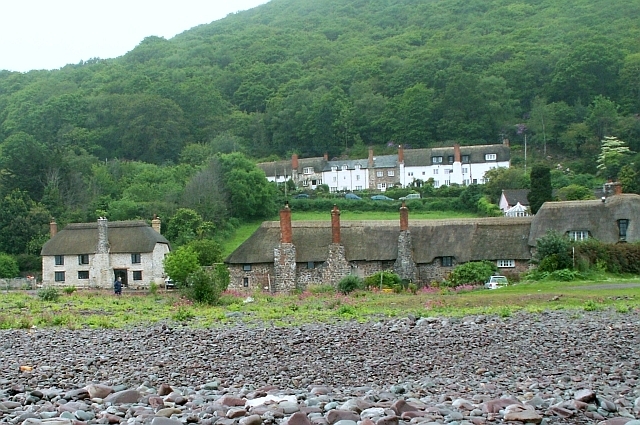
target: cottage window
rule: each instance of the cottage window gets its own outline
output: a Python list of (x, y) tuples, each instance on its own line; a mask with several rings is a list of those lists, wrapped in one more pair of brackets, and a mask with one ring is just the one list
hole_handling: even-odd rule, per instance
[(478, 183), (478, 179), (474, 179), (472, 180), (473, 184), (477, 184)]
[(303, 170), (303, 174), (313, 174), (313, 167), (304, 167)]
[(515, 260), (498, 260), (497, 263), (497, 267), (502, 268), (511, 268), (515, 267)]
[(62, 255), (55, 255), (55, 265), (58, 266), (64, 265), (64, 256)]
[(309, 261), (308, 263), (307, 261), (307, 269), (315, 269), (315, 263), (313, 261)]
[(248, 277), (244, 277), (243, 280), (243, 287), (249, 287), (249, 279)]
[(54, 280), (57, 282), (64, 282), (65, 280), (65, 272), (63, 271), (56, 271), (54, 275)]
[(342, 189), (343, 191), (347, 191), (348, 190), (348, 186), (343, 186)]
[(441, 263), (443, 267), (452, 267), (453, 265), (453, 257), (451, 256), (446, 256), (441, 258)]
[(356, 191), (360, 191), (364, 189), (363, 188), (362, 186), (356, 186)]
[(132, 274), (133, 280), (136, 281), (141, 281), (142, 279), (142, 271), (133, 271)]
[(409, 177), (413, 176), (413, 172), (408, 172), (408, 176), (411, 176)]
[(376, 174), (377, 177), (383, 177), (384, 175), (383, 171), (377, 171)]
[(387, 176), (390, 176), (391, 177), (395, 175), (395, 170), (388, 170), (387, 172)]
[(626, 241), (627, 232), (629, 221), (628, 219), (620, 219), (619, 221), (618, 219), (619, 235), (619, 240), (622, 241)]
[(356, 169), (354, 170), (359, 170), (361, 169), (361, 165), (360, 164), (356, 164), (354, 168)]
[(497, 160), (497, 155), (495, 154), (485, 154), (485, 161), (493, 161)]
[(454, 156), (448, 156), (448, 163), (450, 164), (454, 163)]
[(337, 171), (337, 166), (332, 166), (331, 169), (331, 171)]
[(334, 186), (330, 187), (330, 192), (335, 193), (336, 193), (338, 188), (336, 187), (338, 186)]
[(439, 171), (438, 169), (434, 169), (433, 172), (434, 175), (436, 175), (440, 172)]
[(84, 280), (89, 279), (89, 271), (78, 271), (78, 279), (80, 280)]
[(347, 170), (348, 166), (347, 168), (347, 165), (342, 165), (341, 169), (344, 171)]
[(569, 235), (569, 239), (573, 241), (580, 241), (588, 239), (589, 235), (587, 230), (575, 230), (567, 232)]
[(302, 184), (304, 187), (308, 187), (309, 185), (309, 184), (308, 180), (304, 180), (302, 183)]
[(377, 186), (378, 190), (386, 190), (387, 185), (385, 184), (387, 183), (378, 183)]
[(333, 182), (337, 182), (337, 176), (333, 176), (332, 180)]
[(78, 264), (81, 265), (85, 265), (89, 264), (89, 254), (81, 254), (79, 255), (78, 256)]
[(426, 175), (426, 172), (424, 171), (422, 171), (422, 175)]
[(251, 271), (252, 269), (252, 268), (251, 264), (244, 264), (243, 267), (243, 271)]
[(131, 260), (132, 264), (140, 264), (141, 262), (141, 254), (139, 253), (132, 253), (131, 256)]
[(462, 155), (462, 163), (469, 163), (470, 161), (470, 156), (468, 155)]
[(443, 157), (441, 156), (436, 156), (432, 157), (432, 163), (434, 164), (438, 164), (443, 162)]
[(462, 173), (465, 174), (468, 172), (468, 168), (464, 167), (462, 169)]
[(448, 185), (446, 186), (450, 185), (450, 180), (445, 180), (444, 183), (444, 185)]

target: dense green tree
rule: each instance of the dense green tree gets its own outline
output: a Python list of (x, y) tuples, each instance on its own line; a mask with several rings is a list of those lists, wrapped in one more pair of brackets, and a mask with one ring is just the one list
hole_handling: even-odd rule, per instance
[(484, 193), (488, 195), (490, 199), (494, 204), (498, 203), (503, 190), (508, 189), (524, 189), (529, 188), (529, 177), (524, 174), (522, 170), (515, 168), (504, 168), (500, 167), (487, 171), (484, 176), (485, 182), (484, 188)]
[(532, 213), (536, 214), (544, 202), (553, 200), (550, 169), (547, 167), (538, 165), (533, 167), (530, 176), (531, 184), (531, 188), (527, 196), (529, 202), (529, 206)]
[(0, 253), (0, 277), (5, 279), (18, 277), (20, 272), (19, 268), (18, 263), (14, 257), (4, 253)]
[(197, 239), (202, 239), (212, 235), (214, 228), (213, 223), (203, 220), (201, 216), (195, 211), (187, 208), (179, 208), (176, 212), (170, 219), (167, 226), (167, 230), (165, 236), (177, 246), (183, 245)]
[(599, 173), (605, 177), (615, 179), (623, 165), (624, 166), (632, 153), (629, 148), (625, 143), (616, 137), (611, 136), (609, 137), (605, 137), (602, 141), (601, 150), (597, 160)]
[(277, 210), (275, 199), (275, 188), (266, 179), (263, 171), (259, 169), (243, 155), (236, 153), (218, 156), (223, 172), (224, 186), (229, 202), (229, 206), (234, 217), (251, 220), (271, 217)]
[(43, 196), (45, 176), (48, 168), (50, 159), (47, 154), (46, 148), (33, 137), (25, 133), (20, 132), (8, 137), (0, 146), (2, 154), (0, 157), (0, 180), (4, 194), (8, 194), (15, 190), (20, 190), (28, 192), (33, 199), (38, 200)]
[(220, 247), (219, 243), (211, 239), (199, 239), (190, 241), (187, 245), (189, 247), (198, 255), (198, 261), (201, 266), (211, 266), (217, 263), (221, 263), (223, 260), (221, 247)]
[(166, 255), (164, 261), (164, 272), (175, 282), (176, 286), (180, 288), (186, 286), (188, 277), (193, 273), (201, 269), (198, 259), (197, 253), (190, 246), (182, 246)]

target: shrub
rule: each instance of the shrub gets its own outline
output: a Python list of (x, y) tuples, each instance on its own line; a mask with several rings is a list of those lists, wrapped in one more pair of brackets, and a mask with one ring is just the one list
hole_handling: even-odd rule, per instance
[(176, 284), (179, 287), (184, 286), (189, 275), (197, 271), (200, 267), (197, 254), (191, 247), (183, 246), (172, 252), (167, 255), (164, 261), (164, 265), (165, 271)]
[(49, 288), (43, 288), (39, 290), (37, 294), (38, 296), (42, 301), (53, 302), (57, 301), (59, 299), (60, 295), (57, 289), (52, 287), (47, 287)]
[(364, 279), (364, 287), (369, 288), (393, 288), (394, 285), (401, 285), (402, 281), (400, 277), (396, 274), (390, 271), (381, 271), (369, 276)]
[(63, 291), (66, 295), (70, 295), (74, 293), (77, 289), (75, 286), (67, 286), (63, 288)]
[(414, 295), (418, 294), (417, 293), (418, 288), (416, 284), (412, 283), (411, 282), (408, 286), (408, 290)]
[(202, 269), (198, 269), (198, 270), (189, 275), (183, 288), (184, 295), (190, 300), (199, 303), (213, 305), (217, 304), (223, 291), (222, 288), (223, 283), (219, 282), (214, 273), (206, 271)]
[(310, 293), (315, 295), (320, 294), (331, 293), (335, 292), (335, 288), (331, 285), (310, 285), (306, 288)]
[(349, 275), (340, 280), (338, 284), (338, 289), (341, 293), (346, 294), (353, 292), (354, 290), (362, 288), (362, 280), (357, 276), (353, 275)]
[(184, 307), (180, 307), (177, 312), (173, 315), (173, 319), (180, 322), (187, 321), (192, 319), (196, 317), (195, 316), (193, 312), (189, 309)]
[(156, 282), (151, 282), (151, 283), (148, 290), (149, 294), (154, 295), (158, 294), (159, 286)]
[(20, 272), (18, 263), (15, 258), (10, 255), (4, 253), (0, 253), (0, 278), (13, 278), (18, 276)]
[(562, 281), (572, 281), (580, 278), (580, 273), (574, 270), (566, 269), (562, 269), (560, 270), (556, 270), (550, 273), (547, 279), (551, 280)]
[[(571, 250), (572, 246), (570, 240), (566, 237), (554, 231), (548, 231), (546, 235), (540, 238), (536, 242), (536, 253), (533, 259), (534, 263), (538, 263), (541, 270), (550, 272), (561, 269), (572, 268), (572, 257)], [(548, 256), (552, 258), (543, 263)]]
[(454, 287), (465, 284), (480, 284), (484, 282), (493, 274), (498, 270), (494, 263), (486, 261), (482, 261), (480, 262), (469, 262), (456, 266), (449, 276), (449, 279)]

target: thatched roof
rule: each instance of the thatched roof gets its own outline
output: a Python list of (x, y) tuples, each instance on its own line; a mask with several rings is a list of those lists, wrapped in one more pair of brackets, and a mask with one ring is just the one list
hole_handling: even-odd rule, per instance
[(291, 161), (285, 160), (281, 160), (279, 161), (268, 162), (262, 163), (258, 163), (257, 167), (264, 171), (264, 172), (267, 177), (284, 176), (292, 176), (292, 172)]
[[(108, 237), (111, 253), (145, 253), (153, 251), (156, 243), (170, 244), (168, 240), (143, 221), (114, 221), (108, 223)], [(40, 254), (44, 256), (57, 255), (70, 255), (95, 253), (98, 241), (98, 232), (97, 223), (78, 223), (70, 224), (45, 243)]]
[(577, 231), (584, 230), (589, 231), (591, 237), (607, 243), (615, 243), (619, 241), (618, 219), (629, 219), (629, 225), (627, 231), (627, 241), (632, 242), (640, 241), (640, 195), (632, 194), (621, 194), (606, 198), (605, 202), (598, 200), (547, 202), (542, 205), (532, 223), (529, 239), (529, 244), (534, 247), (538, 238), (544, 237), (549, 229), (565, 235), (568, 231)]
[[(431, 263), (436, 257), (452, 256), (461, 262), (477, 260), (516, 259), (531, 259), (527, 243), (531, 217), (513, 218), (495, 218), (446, 220), (409, 220), (409, 228), (412, 238), (414, 258), (417, 263)], [(399, 221), (342, 221), (341, 226), (341, 242), (344, 246), (347, 261), (388, 261), (397, 259), (398, 237), (400, 232)], [(297, 262), (326, 261), (331, 238), (331, 224), (329, 220), (325, 222), (293, 221), (292, 226), (293, 242), (296, 247)], [(273, 263), (273, 249), (278, 246), (280, 239), (279, 222), (265, 222), (258, 230), (226, 259), (227, 264), (240, 264)]]
[[(485, 154), (496, 154), (496, 162), (504, 162), (510, 160), (510, 147), (500, 144), (494, 144), (490, 145), (460, 146), (461, 155), (469, 155), (470, 163), (486, 163)], [(454, 156), (454, 147), (443, 147), (439, 148), (415, 149), (404, 149), (404, 160), (405, 166), (420, 166), (431, 165), (431, 158), (435, 156), (443, 156), (445, 159), (449, 156)]]

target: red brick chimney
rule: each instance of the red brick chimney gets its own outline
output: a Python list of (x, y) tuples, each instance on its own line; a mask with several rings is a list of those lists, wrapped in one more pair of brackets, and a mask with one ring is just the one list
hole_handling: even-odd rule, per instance
[(328, 152), (325, 152), (323, 157), (325, 161), (328, 161)]
[(404, 231), (408, 230), (408, 209), (406, 206), (405, 201), (402, 201), (402, 204), (400, 210), (400, 231)]
[(368, 162), (369, 169), (373, 167), (373, 149), (371, 146), (369, 149)]
[(454, 146), (454, 162), (461, 162), (461, 156), (460, 145), (459, 143), (455, 143)]
[(56, 236), (58, 229), (57, 224), (54, 218), (53, 217), (50, 223), (50, 236), (52, 239), (55, 235)]
[(332, 243), (336, 244), (340, 244), (340, 211), (335, 204), (331, 213), (332, 238)]
[(622, 185), (618, 182), (615, 182), (613, 185), (614, 191), (614, 195), (619, 195), (623, 193), (622, 189)]
[(403, 163), (404, 161), (404, 153), (403, 146), (401, 145), (399, 145), (398, 152), (398, 161), (399, 163)]
[(299, 166), (298, 155), (299, 154), (293, 153), (291, 159), (291, 165), (293, 170), (297, 170)]
[(291, 211), (287, 202), (284, 207), (284, 208), (280, 210), (280, 218), (281, 240), (282, 243), (292, 243), (292, 238), (291, 215)]

